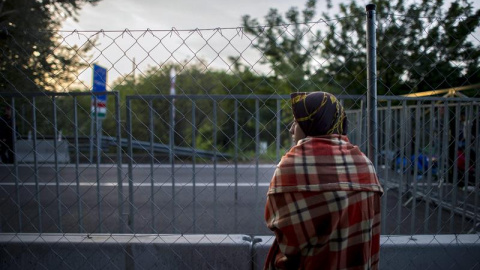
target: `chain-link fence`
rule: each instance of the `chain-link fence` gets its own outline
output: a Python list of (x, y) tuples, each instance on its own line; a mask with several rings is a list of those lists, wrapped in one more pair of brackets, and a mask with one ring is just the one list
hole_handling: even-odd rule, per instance
[[(88, 53), (80, 55), (80, 65), (65, 79), (57, 78), (57, 74), (46, 74), (49, 84), (30, 86), (21, 81), (32, 81), (15, 62), (16, 77), (3, 76), (4, 92), (0, 99), (12, 116), (1, 118), (6, 130), (13, 134), (10, 146), (5, 140), (6, 156), (0, 169), (0, 228), (7, 244), (2, 246), (7, 268), (23, 268), (16, 253), (6, 246), (29, 242), (23, 238), (18, 242), (11, 234), (37, 233), (33, 241), (48, 243), (48, 249), (62, 260), (61, 267), (78, 268), (116, 268), (115, 251), (138, 259), (126, 243), (168, 243), (165, 252), (180, 260), (184, 254), (172, 244), (182, 242), (193, 247), (195, 254), (184, 258), (195, 262), (169, 266), (175, 268), (244, 268), (238, 264), (221, 264), (236, 253), (222, 245), (237, 244), (250, 258), (245, 267), (260, 267), (262, 259), (254, 258), (255, 236), (272, 236), (263, 219), (266, 192), (277, 163), (292, 144), (288, 129), (293, 119), (290, 108), (289, 93), (300, 91), (327, 91), (335, 94), (347, 110), (349, 139), (366, 153), (368, 146), (367, 74), (365, 36), (344, 36), (336, 26), (345, 28), (352, 22), (366, 23), (363, 15), (294, 25), (199, 30), (63, 32), (55, 34), (59, 54), (66, 49), (79, 51), (91, 47)], [(382, 17), (377, 27), (378, 35), (378, 87), (376, 128), (378, 143), (375, 150), (378, 173), (385, 191), (382, 201), (382, 244), (387, 251), (389, 243), (399, 244), (392, 235), (409, 235), (414, 242), (415, 235), (426, 234), (433, 238), (417, 246), (433, 248), (443, 234), (465, 234), (466, 252), (448, 255), (459, 261), (464, 257), (478, 257), (474, 246), (479, 244), (479, 163), (476, 158), (480, 148), (479, 130), (480, 99), (468, 97), (406, 97), (402, 94), (438, 90), (434, 93), (457, 93), (461, 86), (468, 91), (478, 91), (478, 56), (465, 49), (462, 60), (454, 58), (451, 70), (444, 66), (451, 60), (438, 58), (433, 37), (425, 36), (417, 37), (433, 43), (413, 53), (417, 41), (396, 39), (404, 25), (414, 28), (412, 17), (392, 16)], [(71, 239), (48, 233), (80, 233), (89, 237), (80, 239), (81, 244), (95, 243), (108, 262), (99, 265), (88, 258), (97, 258), (75, 245), (71, 253), (86, 253), (83, 258), (71, 260), (60, 254), (63, 240), (68, 250)], [(108, 72), (107, 93), (91, 93), (93, 63), (104, 66)], [(415, 18), (427, 22), (420, 30), (427, 32), (437, 26), (460, 48), (461, 41), (435, 18)], [(216, 258), (213, 262), (203, 256), (201, 242), (216, 246)], [(148, 249), (135, 252), (144, 256), (159, 255)], [(38, 262), (42, 260), (32, 243), (30, 251)], [(478, 38), (471, 30), (470, 43), (478, 47)], [(298, 41), (289, 51), (282, 44), (292, 40)], [(160, 258), (148, 267), (167, 266)], [(468, 21), (455, 21), (457, 27), (469, 27)], [(95, 238), (107, 233), (106, 240), (90, 240), (91, 233)], [(434, 260), (422, 268), (434, 268), (440, 264)], [(404, 268), (415, 267), (416, 254)], [(395, 261), (396, 250), (392, 252), (387, 262)], [(346, 38), (342, 53), (338, 40)], [(155, 234), (149, 241), (141, 239), (148, 234)], [(478, 261), (467, 268), (479, 268)], [(199, 239), (182, 238), (187, 234)], [(353, 47), (356, 41), (365, 46)]]

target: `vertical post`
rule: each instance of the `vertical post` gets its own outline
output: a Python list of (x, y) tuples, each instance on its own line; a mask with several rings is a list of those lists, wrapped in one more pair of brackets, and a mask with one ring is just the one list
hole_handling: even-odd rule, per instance
[(38, 156), (37, 149), (37, 131), (36, 110), (36, 98), (34, 97), (32, 98), (33, 124), (33, 143), (34, 165), (34, 170), (35, 188), (36, 198), (38, 206), (38, 222), (39, 220), (38, 231), (39, 233), (43, 233), (42, 224), (42, 210), (40, 196), (40, 189), (38, 179), (38, 161), (37, 154)]
[(434, 137), (434, 119), (435, 111), (434, 101), (432, 101), (430, 105), (430, 121), (429, 130), (430, 130), (428, 139), (429, 143), (429, 148), (430, 150), (428, 156), (429, 159), (427, 171), (427, 187), (425, 205), (424, 228), (424, 234), (429, 234), (430, 205), (431, 199), (430, 197), (432, 192), (432, 182), (433, 160), (434, 155), (435, 157), (434, 150), (434, 144), (436, 143)]
[(22, 104), (21, 111), (21, 134), (25, 134), (25, 118), (26, 120), (25, 113), (25, 104)]
[(192, 125), (192, 178), (192, 182), (193, 188), (192, 186), (193, 203), (192, 201), (193, 209), (193, 216), (192, 220), (193, 224), (193, 233), (196, 233), (196, 102), (193, 98), (192, 101), (192, 121), (191, 119)]
[[(19, 227), (18, 232), (21, 233), (23, 228), (22, 221), (22, 213), (20, 196), (19, 181), (18, 160), (16, 154), (14, 154), (14, 171), (15, 183), (16, 197), (16, 201), (18, 212), (18, 217)], [(12, 98), (11, 106), (12, 116), (12, 125), (14, 153), (16, 153), (15, 145), (17, 140), (16, 119), (15, 98)], [(23, 109), (23, 104), (22, 107)]]
[(414, 159), (413, 158), (414, 165), (413, 189), (412, 198), (412, 212), (411, 225), (410, 232), (411, 230), (411, 235), (415, 235), (416, 213), (416, 205), (418, 172), (419, 174), (418, 162), (420, 154), (420, 129), (421, 121), (420, 123), (421, 113), (421, 102), (417, 100), (417, 104), (415, 110), (415, 126), (414, 151), (413, 155)]
[(90, 134), (89, 143), (90, 141), (89, 148), (89, 163), (92, 164), (93, 162), (93, 154), (94, 134), (94, 126), (96, 129), (97, 125), (97, 97), (96, 95), (92, 95), (94, 100), (93, 103), (94, 107), (93, 109), (93, 113), (96, 115), (92, 118), (91, 114), (90, 117), (91, 122), (90, 129)]
[(175, 133), (175, 116), (176, 112), (175, 105), (175, 99), (176, 91), (175, 87), (176, 77), (176, 72), (173, 66), (170, 71), (170, 79), (171, 85), (170, 90), (170, 94), (172, 97), (171, 101), (170, 120), (170, 134), (169, 138), (170, 150), (169, 160), (171, 165), (172, 192), (172, 224), (173, 232), (176, 233), (175, 222), (175, 200), (176, 202), (175, 195), (175, 176), (174, 149), (175, 143), (174, 139)]
[(399, 113), (400, 131), (400, 153), (399, 157), (400, 167), (400, 174), (398, 186), (398, 193), (397, 216), (397, 226), (395, 230), (395, 234), (400, 234), (401, 230), (402, 214), (402, 208), (403, 184), (405, 181), (405, 168), (407, 164), (405, 162), (404, 164), (405, 158), (406, 129), (407, 107), (405, 99), (402, 103), (402, 108)]
[(406, 146), (405, 153), (405, 158), (406, 162), (405, 171), (406, 172), (404, 180), (405, 186), (405, 190), (404, 194), (407, 199), (405, 206), (409, 203), (408, 198), (411, 193), (412, 181), (411, 172), (413, 172), (412, 164), (411, 160), (413, 141), (412, 143), (413, 138), (413, 134), (412, 123), (411, 119), (413, 114), (413, 109), (407, 106), (405, 118), (406, 127), (405, 127), (404, 131), (406, 135), (405, 148)]
[(237, 233), (238, 215), (238, 161), (238, 109), (238, 101), (239, 100), (235, 99), (234, 104), (234, 170), (235, 186), (234, 197), (235, 201), (234, 210), (234, 217), (235, 221), (234, 226), (234, 232)]
[(176, 234), (175, 221), (175, 170), (174, 151), (175, 143), (174, 139), (175, 133), (175, 104), (174, 106), (175, 100), (173, 96), (172, 96), (170, 100), (169, 99), (171, 107), (170, 105), (169, 126), (170, 124), (169, 133), (169, 160), (171, 167), (171, 178), (172, 184), (171, 189), (172, 195), (172, 218), (171, 222), (174, 234), (175, 232)]
[(133, 192), (133, 162), (132, 131), (131, 108), (131, 101), (127, 96), (126, 105), (127, 134), (128, 138), (128, 177), (129, 199), (129, 207), (128, 224), (130, 229), (130, 233), (135, 233), (134, 228), (134, 213), (135, 215)]
[(213, 149), (214, 153), (213, 162), (213, 173), (214, 191), (213, 189), (214, 197), (214, 231), (217, 232), (217, 226), (218, 222), (217, 221), (218, 217), (217, 212), (218, 212), (218, 208), (217, 203), (218, 205), (217, 196), (217, 100), (214, 100), (213, 103), (213, 140)]
[(258, 197), (259, 179), (259, 156), (260, 134), (259, 128), (260, 120), (259, 104), (259, 100), (257, 97), (255, 100), (255, 165), (256, 163), (255, 169), (255, 173), (256, 193), (256, 198)]
[(362, 128), (363, 124), (362, 119), (363, 101), (363, 100), (364, 99), (360, 100), (360, 106), (359, 110), (355, 112), (356, 122), (355, 129), (356, 127), (355, 140), (355, 144), (359, 145), (361, 149), (363, 146), (363, 135)]
[(73, 106), (74, 122), (73, 126), (74, 132), (75, 157), (75, 176), (76, 188), (77, 204), (78, 224), (79, 228), (79, 232), (82, 233), (84, 232), (83, 222), (82, 203), (80, 191), (79, 170), (79, 152), (80, 152), (79, 148), (78, 135), (78, 117), (77, 102), (77, 98), (78, 97), (74, 96), (73, 101)]
[(442, 226), (441, 228), (442, 222), (442, 214), (444, 206), (443, 207), (445, 197), (443, 197), (444, 185), (449, 176), (448, 177), (449, 149), (448, 139), (449, 135), (449, 113), (448, 102), (444, 100), (443, 111), (443, 130), (441, 130), (442, 137), (443, 143), (441, 144), (442, 148), (441, 150), (442, 156), (441, 161), (442, 159), (442, 173), (443, 177), (439, 182), (439, 193), (438, 197), (440, 201), (439, 204), (440, 205), (437, 209), (437, 234), (441, 232)]
[(367, 97), (368, 125), (367, 123), (368, 145), (368, 156), (376, 168), (378, 163), (377, 157), (378, 145), (378, 139), (377, 135), (378, 131), (377, 126), (377, 106), (376, 61), (376, 13), (374, 4), (369, 4), (366, 6), (367, 16), (367, 80), (368, 86)]
[(62, 216), (61, 201), (60, 194), (59, 177), (58, 158), (58, 133), (57, 114), (56, 97), (52, 96), (53, 115), (54, 135), (54, 143), (53, 141), (54, 149), (54, 157), (55, 179), (56, 196), (57, 202), (57, 210), (58, 228), (59, 232), (63, 232), (62, 225)]
[(122, 169), (122, 154), (121, 137), (120, 102), (120, 97), (119, 92), (115, 92), (115, 111), (116, 125), (117, 131), (116, 129), (117, 137), (116, 135), (117, 145), (117, 179), (118, 199), (117, 206), (118, 204), (119, 226), (119, 232), (124, 234), (124, 225), (125, 223), (123, 219), (123, 208), (124, 204), (123, 187), (122, 174), (123, 176)]
[(470, 168), (470, 149), (472, 142), (471, 138), (471, 134), (473, 122), (473, 103), (471, 103), (466, 105), (466, 110), (465, 115), (467, 120), (464, 123), (464, 129), (465, 135), (464, 133), (465, 143), (464, 151), (465, 159), (465, 164), (463, 178), (464, 183), (463, 198), (463, 205), (462, 218), (461, 233), (464, 233), (465, 218), (466, 214), (468, 194), (468, 187), (470, 175)]
[(281, 101), (282, 100), (278, 99), (276, 101), (277, 112), (276, 110), (276, 163), (278, 164), (280, 160), (280, 151), (281, 133), (280, 127), (281, 123)]
[[(475, 121), (475, 128), (474, 132), (475, 136), (475, 149), (480, 149), (480, 116), (480, 106), (477, 102), (476, 106), (477, 106), (475, 115), (476, 115), (475, 119), (472, 120)], [(474, 194), (474, 217), (473, 222), (474, 230), (478, 221), (479, 201), (479, 194), (478, 189)], [(475, 180), (475, 187), (479, 187), (480, 185), (480, 177), (477, 176), (480, 172), (480, 163), (478, 159), (478, 157), (479, 153), (477, 151), (476, 155), (475, 170), (476, 175)]]
[[(259, 157), (260, 133), (259, 128), (260, 120), (260, 116), (259, 101), (258, 97), (256, 97), (255, 102), (255, 165), (256, 163), (255, 170), (255, 202), (254, 207), (256, 208), (258, 207), (259, 199)], [(256, 226), (255, 229), (259, 228), (258, 227), (258, 222), (255, 222)]]
[(102, 202), (101, 197), (100, 190), (101, 192), (100, 175), (100, 146), (99, 133), (102, 132), (98, 129), (100, 128), (98, 113), (98, 96), (95, 95), (95, 106), (94, 113), (95, 130), (94, 135), (95, 133), (96, 147), (96, 172), (97, 194), (97, 207), (98, 211), (99, 227), (99, 233), (103, 233), (103, 220), (101, 202)]
[(460, 233), (454, 230), (454, 221), (455, 209), (457, 206), (458, 180), (458, 172), (457, 153), (459, 146), (460, 124), (460, 104), (456, 102), (455, 107), (455, 115), (454, 119), (455, 123), (455, 127), (454, 136), (454, 148), (453, 153), (449, 153), (454, 155), (453, 162), (450, 166), (454, 165), (453, 166), (453, 182), (452, 191), (453, 189), (452, 195), (450, 217), (450, 233)]
[(392, 117), (391, 104), (391, 100), (387, 100), (387, 104), (386, 119), (385, 123), (386, 125), (385, 130), (386, 134), (385, 139), (386, 140), (385, 145), (385, 156), (384, 154), (385, 162), (385, 177), (384, 188), (385, 192), (382, 198), (382, 212), (381, 210), (382, 218), (381, 222), (382, 226), (382, 234), (390, 234), (386, 232), (387, 213), (388, 193), (389, 190), (388, 185), (388, 181), (391, 179), (389, 174), (390, 170), (389, 164), (390, 164), (389, 156), (391, 141), (392, 134), (387, 134), (392, 131)]
[(150, 144), (150, 180), (151, 188), (150, 192), (151, 214), (151, 225), (152, 233), (155, 233), (155, 210), (154, 189), (154, 161), (155, 157), (154, 146), (154, 133), (153, 108), (153, 104), (152, 100), (149, 100), (148, 104), (149, 112), (149, 122)]
[(361, 139), (361, 151), (363, 152), (367, 152), (368, 143), (367, 132), (367, 110), (365, 97), (362, 97), (361, 102), (361, 108), (360, 117), (361, 123), (360, 121)]

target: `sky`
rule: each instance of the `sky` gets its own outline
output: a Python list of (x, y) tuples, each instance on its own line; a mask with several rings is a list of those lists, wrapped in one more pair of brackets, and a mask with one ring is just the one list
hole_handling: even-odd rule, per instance
[[(109, 30), (138, 29), (169, 29), (173, 27), (177, 29), (187, 29), (224, 28), (241, 26), (241, 16), (248, 14), (255, 18), (263, 18), (271, 8), (276, 8), (283, 13), (293, 6), (297, 6), (301, 11), (307, 0), (208, 0), (175, 0), (171, 1), (161, 0), (103, 0), (94, 6), (87, 3), (79, 13), (78, 22), (68, 19), (63, 25), (63, 30), (96, 30), (100, 29)], [(318, 15), (326, 6), (326, 1), (318, 1), (317, 5)]]
[[(238, 31), (232, 30), (219, 32), (213, 31), (202, 31), (197, 33), (185, 32), (163, 32), (159, 31), (146, 33), (145, 30), (181, 30), (227, 28), (241, 27), (241, 19), (243, 15), (249, 15), (263, 23), (263, 18), (272, 7), (278, 9), (279, 13), (284, 14), (290, 7), (295, 6), (300, 11), (304, 9), (306, 0), (177, 0), (170, 1), (162, 0), (103, 0), (95, 5), (85, 4), (78, 14), (76, 20), (69, 18), (62, 25), (61, 29), (65, 37), (64, 44), (80, 46), (89, 40), (97, 39), (97, 46), (91, 53), (90, 63), (96, 63), (109, 69), (109, 84), (120, 77), (126, 77), (135, 68), (136, 75), (140, 75), (146, 70), (153, 67), (161, 68), (165, 63), (191, 63), (204, 60), (206, 68), (229, 69), (231, 64), (228, 60), (229, 56), (241, 56), (255, 73), (269, 73), (269, 68), (259, 64), (262, 56), (251, 45), (252, 41), (243, 37)], [(77, 77), (85, 87), (91, 84), (91, 67), (79, 73)], [(321, 13), (326, 10), (326, 0), (317, 0), (317, 14), (314, 21), (320, 19)], [(100, 34), (94, 34), (84, 33), (78, 36), (71, 33), (75, 30), (80, 31), (119, 31)], [(346, 0), (331, 0), (334, 8), (330, 13), (335, 12), (340, 2), (350, 2)], [(356, 3), (364, 6), (370, 2), (366, 0), (360, 0)], [(125, 30), (144, 30), (126, 34), (120, 31)], [(480, 8), (480, 0), (474, 0), (475, 8)], [(407, 4), (419, 1), (411, 0), (406, 0)], [(326, 27), (320, 23), (318, 27)]]
[[(93, 57), (91, 61), (107, 68), (109, 85), (112, 85), (112, 81), (131, 73), (135, 62), (136, 66), (135, 72), (137, 76), (152, 67), (161, 67), (164, 63), (197, 62), (201, 59), (205, 61), (208, 68), (229, 69), (228, 57), (232, 55), (238, 56), (240, 51), (246, 61), (257, 63), (261, 56), (251, 48), (246, 49), (251, 45), (251, 41), (243, 38), (234, 30), (219, 32), (202, 31), (198, 33), (180, 32), (178, 36), (174, 35), (167, 35), (163, 32), (156, 32), (145, 34), (145, 32), (133, 32), (131, 36), (120, 32), (125, 29), (132, 30), (177, 30), (231, 28), (241, 27), (242, 16), (247, 14), (261, 22), (271, 8), (277, 8), (282, 15), (291, 7), (295, 6), (300, 10), (304, 9), (306, 0), (211, 0), (207, 1), (195, 0), (175, 0), (171, 1), (159, 0), (103, 0), (95, 5), (85, 4), (76, 17), (77, 21), (69, 17), (62, 25), (63, 36), (67, 36), (65, 43), (71, 45), (75, 44), (80, 45), (93, 37), (90, 33), (84, 33), (80, 36), (70, 35), (74, 30), (81, 31), (119, 31), (96, 35), (98, 44), (92, 52)], [(76, 76), (86, 86), (91, 85), (91, 67)], [(326, 7), (326, 1), (317, 1), (317, 18)], [(265, 67), (254, 63), (252, 68), (259, 72), (268, 72)], [(231, 40), (231, 44), (225, 44), (225, 37)]]

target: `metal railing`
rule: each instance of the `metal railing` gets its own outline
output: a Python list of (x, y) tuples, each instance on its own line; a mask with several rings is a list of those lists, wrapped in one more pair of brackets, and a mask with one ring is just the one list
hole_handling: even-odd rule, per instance
[[(78, 109), (84, 113), (80, 118), (84, 120), (90, 112), (78, 105), (78, 98), (92, 98), (90, 93), (51, 95), (46, 97), (10, 95), (13, 107), (24, 98), (35, 105), (38, 98), (51, 100), (52, 115), (48, 115), (42, 108), (41, 117), (35, 117), (39, 111), (34, 105), (30, 114), (21, 116), (14, 109), (13, 117), (14, 127), (19, 118), (33, 128), (32, 145), (33, 162), (18, 160), (11, 166), (1, 167), (2, 190), (5, 197), (2, 218), (2, 232), (24, 232), (193, 233), (232, 233), (265, 234), (269, 233), (263, 225), (262, 218), (266, 191), (276, 163), (292, 143), (287, 129), (292, 120), (288, 96), (207, 95), (139, 95), (126, 97), (125, 122), (120, 121), (121, 101), (117, 92), (110, 92), (115, 103), (114, 113), (104, 121), (115, 123), (95, 132), (107, 134), (101, 139), (110, 146), (95, 145), (94, 161), (88, 159), (88, 147), (79, 148), (78, 137), (87, 135), (78, 129), (79, 123)], [(475, 136), (480, 99), (412, 98), (379, 96), (379, 165), (377, 169), (386, 191), (382, 199), (382, 229), (384, 234), (453, 233), (475, 233), (478, 229), (478, 163), (475, 156), (480, 138)], [(42, 155), (58, 156), (58, 136), (48, 136), (54, 140), (44, 140), (34, 127), (50, 125), (52, 134), (57, 134), (60, 126), (57, 122), (70, 123), (72, 133), (64, 132), (62, 136), (74, 138), (68, 144), (71, 163), (61, 163), (55, 158), (53, 163), (39, 163), (40, 150), (34, 148), (41, 140), (51, 144), (50, 152)], [(366, 117), (363, 96), (337, 96), (343, 104), (352, 104), (347, 112), (349, 135), (351, 142), (366, 150)], [(26, 217), (26, 213), (33, 213), (36, 208), (36, 215)]]

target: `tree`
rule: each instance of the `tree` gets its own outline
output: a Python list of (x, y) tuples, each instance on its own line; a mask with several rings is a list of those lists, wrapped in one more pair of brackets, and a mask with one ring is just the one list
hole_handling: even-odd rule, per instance
[(320, 31), (312, 29), (313, 23), (308, 23), (302, 24), (302, 22), (311, 22), (315, 15), (316, 0), (308, 0), (301, 16), (297, 8), (293, 7), (286, 13), (285, 18), (275, 9), (270, 9), (269, 13), (265, 16), (266, 26), (260, 25), (257, 19), (253, 19), (248, 15), (243, 16), (243, 25), (246, 32), (255, 35), (255, 40), (253, 46), (262, 52), (264, 56), (263, 64), (269, 64), (274, 72), (273, 77), (285, 82), (285, 87), (278, 92), (285, 93), (299, 91), (306, 89), (309, 76), (311, 75), (312, 60), (318, 49), (321, 44)]
[(61, 45), (61, 40), (55, 33), (63, 19), (70, 16), (75, 16), (84, 3), (89, 3), (93, 4), (101, 0), (0, 0), (0, 92), (26, 92), (50, 90), (65, 90), (60, 87), (66, 82), (72, 81), (74, 74), (74, 70), (84, 65), (81, 60), (93, 44), (88, 44), (80, 48)]
[[(456, 0), (447, 7), (442, 0), (433, 1), (423, 0), (419, 3), (407, 4), (402, 0), (379, 0), (371, 2), (376, 3), (377, 23), (377, 46), (378, 94), (401, 94), (467, 85), (478, 83), (480, 78), (479, 68), (480, 46), (472, 35), (478, 28), (480, 21), (480, 10), (474, 11), (471, 3), (465, 0)], [(352, 1), (347, 4), (340, 4), (340, 10), (333, 18), (327, 13), (323, 13), (324, 21), (319, 24), (327, 27), (320, 36), (321, 45), (310, 43), (319, 50), (295, 51), (305, 57), (311, 55), (319, 57), (321, 65), (314, 67), (315, 71), (310, 78), (312, 86), (319, 85), (321, 89), (337, 93), (362, 94), (366, 92), (366, 27), (365, 8)], [(293, 61), (286, 52), (291, 52), (285, 49), (277, 50), (280, 56), (271, 54), (269, 49), (277, 46), (278, 40), (290, 39), (299, 45), (306, 41), (302, 38), (292, 40), (288, 34), (267, 31), (262, 38), (257, 39), (255, 46), (261, 50), (272, 66), (278, 58), (287, 58)], [(267, 16), (267, 21), (283, 23), (283, 16), (271, 11)], [(256, 20), (244, 20), (245, 29), (250, 29)], [(311, 12), (310, 7), (315, 5), (315, 1), (308, 0), (305, 12)], [(304, 72), (307, 73), (309, 67), (304, 66)], [(275, 72), (279, 72), (277, 68), (271, 67)], [(309, 91), (316, 90), (311, 86)], [(298, 23), (291, 19), (290, 23)]]

